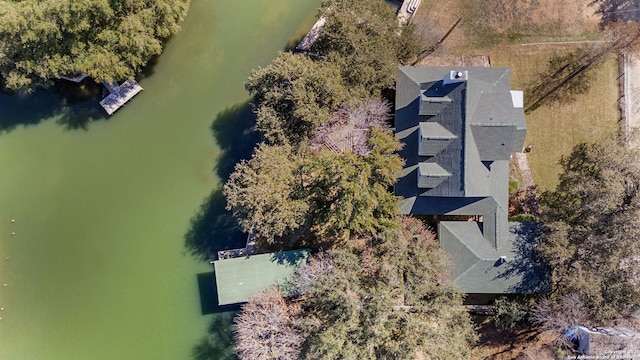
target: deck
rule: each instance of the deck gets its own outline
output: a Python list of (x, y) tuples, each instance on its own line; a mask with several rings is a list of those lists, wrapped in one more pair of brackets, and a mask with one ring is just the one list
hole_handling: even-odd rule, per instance
[(129, 79), (120, 85), (116, 83), (111, 83), (103, 82), (103, 86), (111, 93), (101, 101), (100, 104), (110, 116), (132, 98), (144, 89), (134, 80)]

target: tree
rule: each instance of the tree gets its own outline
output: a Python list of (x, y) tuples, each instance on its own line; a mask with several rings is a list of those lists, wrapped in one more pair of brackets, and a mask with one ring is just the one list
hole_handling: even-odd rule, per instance
[(334, 246), (345, 243), (354, 235), (380, 232), (390, 225), (390, 218), (397, 213), (398, 200), (388, 189), (396, 182), (396, 173), (401, 170), (402, 160), (396, 155), (390, 155), (400, 147), (396, 140), (384, 131), (373, 128), (369, 137), (373, 151), (365, 156), (359, 156), (349, 152), (337, 153), (322, 151), (308, 158), (301, 169), (303, 180), (308, 197), (310, 222), (314, 233), (325, 241), (330, 241)]
[(360, 104), (342, 107), (330, 115), (326, 124), (319, 127), (318, 128), (311, 139), (310, 146), (314, 151), (327, 147), (336, 152), (350, 152), (357, 155), (364, 156), (370, 154), (372, 150), (369, 138), (371, 127), (380, 130), (387, 127), (391, 109), (390, 104), (385, 100), (375, 100), (365, 100)]
[(396, 69), (399, 63), (404, 63), (419, 52), (419, 44), (410, 26), (401, 27), (392, 8), (382, 0), (362, 0), (358, 1), (338, 0), (327, 0), (322, 6), (319, 16), (324, 17), (326, 22), (320, 37), (313, 45), (312, 50), (329, 61), (338, 65), (342, 75), (353, 94), (364, 98), (380, 96), (381, 90), (395, 87), (395, 81)]
[(96, 80), (114, 81), (133, 76), (155, 55), (161, 54), (163, 40), (180, 30), (178, 24), (185, 16), (189, 5), (189, 0), (159, 0), (151, 2), (140, 0), (23, 0), (23, 1), (0, 1), (0, 74), (6, 81), (6, 86), (11, 89), (32, 89), (36, 87), (49, 85), (60, 76), (77, 73), (86, 73)]
[(298, 326), (298, 318), (300, 311), (300, 305), (292, 302), (286, 302), (280, 290), (276, 288), (270, 288), (249, 299), (247, 303), (243, 305), (241, 313), (235, 318), (233, 328), (235, 341), (234, 348), (239, 360), (285, 360), (298, 359), (301, 351), (301, 345), (304, 339), (303, 332)]
[(560, 162), (563, 169), (558, 186), (554, 191), (543, 193), (541, 197), (541, 214), (546, 223), (547, 230), (539, 240), (537, 250), (551, 267), (554, 290), (558, 294), (578, 293), (585, 304), (589, 314), (596, 319), (604, 319), (614, 317), (636, 303), (640, 292), (638, 285), (640, 250), (637, 242), (640, 237), (640, 200), (638, 193), (640, 186), (640, 159), (637, 152), (611, 139), (594, 143), (583, 143), (576, 145), (570, 155), (562, 158)]
[(580, 299), (580, 295), (575, 293), (560, 296), (554, 301), (548, 298), (544, 298), (537, 302), (530, 313), (530, 318), (533, 323), (539, 325), (542, 331), (549, 330), (555, 331), (559, 334), (563, 334), (576, 324), (587, 325), (587, 316), (584, 305)]
[(462, 298), (458, 292), (444, 282), (446, 258), (435, 240), (434, 234), (426, 229), (418, 220), (403, 217), (393, 228), (389, 228), (379, 235), (364, 241), (364, 245), (354, 252), (341, 249), (328, 252), (334, 263), (328, 272), (326, 265), (318, 277), (307, 283), (303, 312), (303, 327), (308, 332), (304, 353), (306, 359), (398, 359), (413, 358), (420, 352), (425, 358), (469, 358), (471, 345), (476, 339), (468, 315), (461, 306)]
[(231, 210), (242, 228), (246, 232), (256, 231), (260, 239), (272, 242), (276, 237), (280, 237), (302, 226), (308, 213), (308, 204), (305, 198), (297, 172), (302, 160), (301, 158), (293, 154), (290, 145), (272, 146), (261, 143), (256, 149), (251, 159), (237, 164), (224, 187), (224, 193), (227, 199), (227, 209)]
[(341, 153), (322, 151), (317, 153), (295, 154), (289, 145), (273, 146), (260, 144), (251, 160), (239, 163), (224, 187), (224, 192), (227, 199), (227, 209), (231, 210), (245, 232), (256, 231), (261, 244), (273, 249), (282, 249), (304, 241), (304, 245), (315, 249), (343, 245), (353, 236), (381, 231), (390, 224), (390, 219), (397, 211), (397, 198), (387, 190), (396, 180), (395, 174), (401, 169), (402, 161), (397, 155), (391, 155), (400, 145), (389, 132), (373, 128), (368, 135), (371, 151), (367, 156), (359, 156), (349, 152)]
[(330, 113), (348, 100), (348, 92), (337, 69), (333, 64), (324, 62), (315, 62), (305, 56), (288, 53), (281, 53), (268, 67), (254, 70), (246, 82), (246, 88), (254, 96), (254, 104), (257, 114), (257, 128), (269, 143), (278, 144), (290, 144), (296, 146), (305, 141), (311, 136), (318, 126), (326, 122)]
[(493, 319), (494, 323), (498, 328), (505, 329), (511, 329), (516, 327), (520, 321), (524, 319), (527, 313), (522, 307), (522, 305), (516, 300), (510, 300), (505, 297), (501, 297), (496, 299), (493, 305)]

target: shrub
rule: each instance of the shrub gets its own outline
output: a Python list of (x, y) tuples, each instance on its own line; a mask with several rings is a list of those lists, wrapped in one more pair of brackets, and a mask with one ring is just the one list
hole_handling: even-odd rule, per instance
[(519, 182), (513, 179), (509, 179), (509, 195), (514, 195), (519, 189)]
[(493, 307), (494, 311), (493, 320), (496, 327), (503, 329), (511, 329), (516, 327), (520, 321), (524, 319), (527, 314), (520, 303), (514, 300), (510, 300), (504, 297), (501, 297), (495, 301)]
[(516, 222), (536, 222), (536, 217), (532, 214), (517, 214), (519, 215), (515, 215), (509, 218), (509, 221)]

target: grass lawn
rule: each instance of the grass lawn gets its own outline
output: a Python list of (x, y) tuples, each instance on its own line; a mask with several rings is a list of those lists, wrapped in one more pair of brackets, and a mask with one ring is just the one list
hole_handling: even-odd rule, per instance
[[(618, 74), (616, 58), (612, 55), (605, 62), (587, 70), (590, 86), (586, 92), (576, 96), (573, 101), (562, 103), (547, 103), (526, 115), (528, 129), (525, 147), (533, 144), (534, 150), (528, 155), (534, 180), (541, 190), (552, 190), (557, 183), (560, 170), (558, 163), (561, 156), (569, 153), (575, 144), (596, 139), (608, 134), (612, 134), (617, 130), (618, 114), (617, 106), (618, 92), (617, 78)], [(516, 44), (497, 46), (490, 53), (492, 66), (511, 67), (512, 77), (512, 89), (527, 89), (546, 71), (548, 62), (552, 57), (573, 51), (569, 45), (523, 46)]]
[[(577, 50), (577, 45), (544, 45), (522, 46), (521, 43), (556, 41), (576, 41), (602, 39), (602, 35), (598, 33), (598, 19), (594, 14), (589, 0), (511, 0), (506, 2), (501, 0), (454, 0), (449, 2), (423, 1), (414, 21), (424, 41), (442, 36), (459, 16), (463, 21), (450, 35), (439, 49), (421, 63), (425, 65), (461, 65), (460, 56), (479, 55), (489, 55), (491, 66), (511, 68), (512, 88), (525, 90), (525, 102), (533, 97), (527, 97), (527, 89), (540, 83), (551, 59), (569, 54)], [(610, 56), (606, 61), (586, 71), (585, 75), (589, 80), (588, 91), (575, 96), (574, 100), (561, 103), (546, 103), (527, 114), (528, 132), (525, 146), (533, 145), (534, 149), (529, 156), (534, 181), (542, 191), (553, 189), (557, 183), (560, 169), (558, 162), (561, 156), (568, 154), (576, 143), (597, 139), (606, 134), (616, 132), (618, 116), (617, 62), (614, 56)]]

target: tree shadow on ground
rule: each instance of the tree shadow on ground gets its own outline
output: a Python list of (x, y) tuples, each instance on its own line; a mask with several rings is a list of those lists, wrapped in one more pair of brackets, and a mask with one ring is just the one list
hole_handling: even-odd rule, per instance
[(41, 121), (54, 117), (58, 117), (56, 123), (61, 125), (67, 130), (88, 129), (88, 124), (93, 121), (110, 119), (99, 104), (102, 94), (102, 85), (94, 82), (90, 79), (86, 79), (78, 84), (66, 81), (57, 81), (50, 89), (38, 89), (30, 93), (4, 91), (0, 98), (0, 133), (9, 132), (20, 126), (38, 125)]
[(525, 113), (529, 113), (534, 110), (548, 103), (561, 103), (568, 104), (574, 102), (578, 96), (588, 92), (594, 79), (592, 72), (588, 70), (600, 64), (607, 52), (596, 46), (592, 47), (585, 47), (572, 52), (551, 58), (545, 71), (541, 73), (530, 83), (526, 86), (525, 93), (527, 95), (525, 107)]
[(637, 3), (633, 1), (611, 0), (592, 0), (589, 6), (598, 5), (597, 9), (595, 10), (595, 14), (600, 16), (600, 24), (603, 25), (619, 20), (626, 21), (632, 21), (639, 22), (640, 18), (640, 10)]
[(194, 360), (231, 360), (236, 358), (233, 352), (233, 335), (231, 326), (233, 318), (239, 309), (235, 309), (237, 310), (213, 315), (207, 329), (207, 333), (192, 349), (191, 355)]
[(529, 223), (517, 223), (517, 225), (512, 225), (510, 230), (516, 235), (514, 243), (515, 257), (507, 263), (508, 265), (507, 270), (498, 277), (503, 278), (508, 278), (514, 276), (520, 276), (521, 280), (516, 284), (509, 288), (509, 293), (526, 294), (542, 294), (551, 292), (550, 279), (550, 270), (548, 266), (536, 250), (536, 246), (545, 229), (542, 223), (534, 222)]

